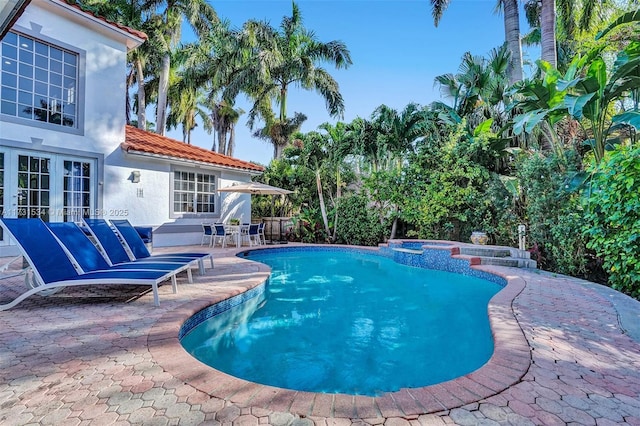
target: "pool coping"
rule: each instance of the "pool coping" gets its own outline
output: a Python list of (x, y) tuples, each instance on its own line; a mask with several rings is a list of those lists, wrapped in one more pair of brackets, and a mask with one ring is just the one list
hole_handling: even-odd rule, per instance
[[(494, 344), (494, 350), (490, 360), (477, 370), (458, 378), (437, 384), (418, 388), (406, 388), (374, 397), (368, 396), (337, 394), (327, 394), (290, 390), (251, 382), (231, 376), (206, 365), (192, 357), (181, 345), (178, 337), (181, 326), (190, 317), (204, 308), (242, 293), (263, 284), (269, 276), (270, 268), (266, 265), (239, 257), (242, 262), (250, 262), (257, 271), (250, 280), (208, 300), (198, 300), (182, 304), (164, 314), (151, 329), (147, 338), (148, 348), (153, 358), (165, 371), (189, 385), (209, 395), (243, 406), (257, 407), (274, 411), (285, 411), (303, 416), (370, 419), (381, 417), (398, 417), (434, 413), (459, 407), (493, 396), (518, 383), (527, 372), (531, 364), (530, 347), (512, 309), (512, 302), (525, 287), (525, 281), (517, 275), (506, 274), (486, 265), (477, 265), (472, 257), (465, 256), (472, 268), (502, 277), (508, 284), (489, 301), (488, 313)], [(451, 246), (451, 257), (461, 258)], [(377, 248), (357, 247), (375, 252)], [(354, 247), (334, 245), (330, 247)], [(243, 253), (247, 248), (236, 250)]]

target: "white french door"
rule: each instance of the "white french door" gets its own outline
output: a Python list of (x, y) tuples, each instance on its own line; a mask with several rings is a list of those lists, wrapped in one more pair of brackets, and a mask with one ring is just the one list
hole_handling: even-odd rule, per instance
[[(91, 217), (91, 212), (95, 211), (97, 186), (96, 177), (97, 159), (76, 157), (66, 155), (23, 150), (5, 147), (0, 147), (0, 216), (11, 218), (40, 218), (46, 221), (58, 222), (63, 221), (80, 221), (84, 217)], [(0, 246), (9, 244), (4, 235), (0, 231)]]
[(11, 208), (15, 210), (14, 216), (18, 218), (40, 218), (46, 221), (50, 221), (51, 214), (52, 190), (52, 156), (45, 154), (32, 154), (15, 152), (17, 163), (17, 176), (15, 198)]

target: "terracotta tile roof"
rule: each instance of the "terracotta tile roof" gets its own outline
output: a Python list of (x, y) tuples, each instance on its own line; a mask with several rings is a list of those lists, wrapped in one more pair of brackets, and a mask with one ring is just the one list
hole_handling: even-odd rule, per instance
[(104, 22), (114, 27), (129, 33), (143, 40), (147, 40), (147, 36), (144, 32), (136, 30), (121, 24), (114, 22), (108, 20), (89, 11), (83, 9), (77, 4), (75, 4), (67, 0), (60, 0), (61, 2), (66, 4), (82, 12), (87, 15), (91, 16)]
[(170, 158), (208, 163), (213, 165), (233, 168), (257, 172), (264, 172), (264, 167), (217, 153), (197, 146), (191, 145), (131, 126), (127, 125), (126, 129), (125, 142), (121, 144), (121, 148), (127, 152), (131, 151), (168, 157)]

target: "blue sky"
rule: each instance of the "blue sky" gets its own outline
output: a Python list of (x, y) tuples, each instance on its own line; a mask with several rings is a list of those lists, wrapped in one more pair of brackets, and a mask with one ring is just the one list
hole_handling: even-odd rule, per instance
[[(336, 70), (326, 66), (339, 84), (345, 103), (344, 121), (348, 122), (358, 116), (366, 118), (382, 103), (401, 111), (410, 101), (425, 105), (440, 99), (439, 90), (434, 85), (434, 78), (438, 75), (457, 72), (463, 53), (469, 51), (475, 55), (487, 55), (491, 49), (504, 43), (503, 15), (494, 13), (496, 0), (452, 0), (437, 29), (433, 23), (429, 0), (297, 0), (305, 27), (314, 31), (320, 41), (342, 40), (350, 51), (354, 65), (345, 70)], [(212, 4), (221, 18), (228, 19), (234, 27), (240, 27), (248, 19), (265, 19), (278, 28), (283, 16), (291, 14), (291, 0), (215, 0)], [(303, 112), (308, 118), (302, 128), (305, 132), (314, 130), (324, 122), (337, 122), (326, 113), (324, 100), (319, 94), (292, 87), (288, 101), (288, 115), (292, 116), (295, 112)], [(241, 117), (236, 130), (237, 141), (234, 156), (240, 159), (268, 164), (272, 157), (273, 149), (270, 143), (252, 137), (246, 126), (246, 114)], [(210, 150), (213, 137), (197, 127), (192, 134), (192, 143)], [(244, 98), (238, 98), (236, 105), (248, 112), (250, 105)], [(181, 130), (173, 130), (167, 135), (181, 141)], [(525, 52), (525, 59), (536, 60), (530, 57)]]

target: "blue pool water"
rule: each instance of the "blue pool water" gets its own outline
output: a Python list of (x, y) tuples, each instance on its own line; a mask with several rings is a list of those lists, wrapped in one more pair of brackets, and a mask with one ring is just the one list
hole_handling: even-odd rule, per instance
[(263, 294), (203, 322), (183, 337), (182, 344), (194, 357), (219, 370), (250, 381), (285, 388), (316, 392), (376, 395), (406, 387), (420, 387), (445, 381), (473, 371), (488, 361), (494, 349), (487, 314), (488, 300), (503, 287), (489, 281), (445, 272), (402, 266), (385, 257), (352, 251), (332, 251), (319, 249), (311, 251), (283, 250), (269, 253), (251, 252), (249, 258), (272, 266), (272, 274)]

